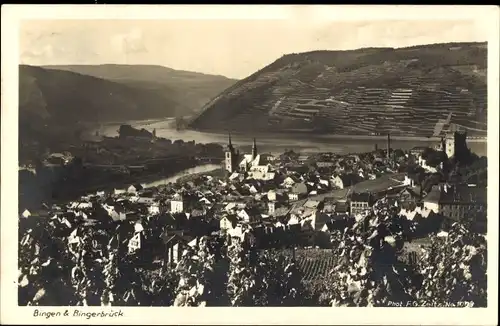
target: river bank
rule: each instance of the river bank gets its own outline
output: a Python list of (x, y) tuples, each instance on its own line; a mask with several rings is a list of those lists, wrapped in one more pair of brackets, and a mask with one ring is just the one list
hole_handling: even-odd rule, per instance
[(190, 176), (192, 174), (201, 174), (222, 168), (219, 164), (200, 164), (177, 170), (170, 170), (169, 172), (139, 173), (132, 175), (120, 175), (112, 177), (108, 176), (106, 181), (99, 183), (94, 183), (86, 177), (88, 184), (82, 186), (78, 186), (78, 181), (74, 180), (62, 182), (56, 180), (50, 181), (52, 177), (61, 175), (61, 171), (57, 170), (53, 171), (46, 171), (36, 175), (24, 173), (19, 185), (19, 209), (40, 207), (41, 203), (52, 204), (63, 204), (71, 200), (75, 200), (81, 196), (93, 194), (99, 191), (113, 192), (116, 189), (126, 190), (131, 184), (140, 184), (144, 187), (166, 184), (170, 182), (175, 182), (178, 178)]
[[(312, 139), (325, 139), (348, 140), (374, 140), (383, 141), (387, 140), (387, 135), (370, 135), (348, 134), (328, 134), (316, 132), (308, 130), (284, 130), (282, 131), (278, 130), (272, 133), (264, 132), (258, 132), (254, 133), (259, 137), (268, 138), (268, 137), (287, 138), (300, 136), (303, 137), (309, 137)], [(411, 136), (391, 135), (389, 139), (396, 141), (405, 141), (428, 142), (438, 142), (442, 139), (439, 137), (423, 137)], [(216, 135), (225, 135), (225, 133), (219, 130), (205, 129), (186, 129), (198, 132)], [(468, 142), (473, 142), (486, 143), (487, 139), (486, 137), (473, 137), (468, 138)], [(236, 130), (231, 132), (232, 135), (242, 136), (251, 135), (247, 132), (243, 132)]]
[[(278, 155), (289, 149), (299, 152), (315, 153), (320, 152), (330, 152), (342, 155), (372, 151), (376, 147), (385, 148), (387, 141), (387, 135), (372, 136), (366, 135), (333, 135), (301, 133), (287, 133), (283, 132), (271, 133), (260, 133), (251, 134), (231, 130), (232, 143), (243, 151), (250, 151), (255, 137), (260, 153), (268, 153)], [(182, 130), (177, 130), (171, 126), (171, 122), (166, 121), (152, 122), (135, 121), (129, 123), (135, 128), (151, 131), (155, 128), (157, 136), (174, 141), (180, 139), (186, 142), (193, 141), (197, 144), (210, 143), (226, 145), (228, 141), (228, 134), (221, 131), (209, 130), (205, 131), (188, 129)], [(391, 137), (391, 147), (405, 150), (409, 150), (416, 146), (432, 147), (441, 140), (437, 138), (395, 136)], [(485, 139), (468, 139), (470, 149), (479, 156), (486, 156), (487, 150), (487, 143)], [(103, 125), (99, 130), (100, 134), (112, 137), (117, 136), (117, 128)]]
[(203, 164), (187, 168), (186, 168), (176, 172), (138, 174), (119, 181), (110, 182), (108, 183), (90, 187), (79, 193), (85, 193), (90, 194), (99, 191), (103, 191), (126, 190), (130, 185), (139, 184), (145, 188), (153, 187), (175, 182), (179, 179), (188, 177), (192, 175), (201, 175), (221, 168), (221, 166), (217, 164)]

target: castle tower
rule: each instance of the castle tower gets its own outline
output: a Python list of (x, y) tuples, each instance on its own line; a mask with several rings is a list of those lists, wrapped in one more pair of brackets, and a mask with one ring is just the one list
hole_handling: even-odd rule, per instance
[(468, 155), (470, 154), (467, 145), (467, 133), (464, 131), (456, 131), (454, 134), (454, 154), (458, 161), (463, 161), (467, 160)]
[(441, 137), (441, 151), (445, 152), (446, 154), (446, 142), (444, 137)]
[(254, 160), (257, 156), (257, 149), (256, 144), (256, 140), (254, 137), (253, 141), (252, 152), (252, 160)]
[(455, 140), (453, 134), (449, 133), (447, 133), (445, 139), (445, 153), (447, 154), (448, 158), (451, 158), (455, 153)]
[(229, 139), (227, 148), (225, 154), (225, 169), (229, 172), (231, 173), (235, 171), (237, 162), (237, 153), (236, 153), (232, 144), (230, 132), (229, 134)]

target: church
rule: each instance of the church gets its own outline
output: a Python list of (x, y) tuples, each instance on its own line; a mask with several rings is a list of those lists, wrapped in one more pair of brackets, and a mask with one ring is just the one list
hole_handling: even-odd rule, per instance
[(232, 144), (231, 135), (229, 135), (229, 140), (225, 155), (225, 169), (230, 173), (238, 172), (247, 173), (248, 176), (255, 179), (264, 180), (274, 179), (275, 173), (271, 172), (271, 165), (261, 162), (261, 155), (258, 155), (255, 137), (253, 141), (252, 151), (251, 154), (245, 154), (241, 155), (239, 151), (235, 150)]

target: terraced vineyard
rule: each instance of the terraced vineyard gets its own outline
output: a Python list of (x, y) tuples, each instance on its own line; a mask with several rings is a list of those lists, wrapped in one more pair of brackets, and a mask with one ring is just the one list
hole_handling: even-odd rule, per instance
[(394, 135), (417, 136), (439, 136), (453, 124), (459, 125), (473, 135), (484, 135), (486, 128), (475, 122), (485, 123), (487, 97), (485, 77), (486, 69), (486, 43), (461, 43), (457, 44), (439, 44), (396, 49), (362, 49), (350, 51), (319, 51), (287, 55), (224, 91), (217, 99), (207, 104), (203, 113), (191, 123), (191, 127), (198, 129), (225, 130), (229, 128), (241, 131), (257, 130), (262, 131), (286, 131), (301, 129), (319, 133), (368, 135), (390, 133)]
[(324, 278), (332, 269), (335, 265), (336, 259), (332, 254), (331, 250), (327, 250), (323, 255), (319, 255), (313, 258), (305, 257), (300, 257), (297, 261), (299, 267), (303, 274), (303, 281), (306, 282), (316, 281)]
[[(295, 252), (297, 264), (303, 275), (302, 281), (305, 283), (318, 281), (323, 279), (323, 277), (327, 275), (335, 265), (338, 258), (333, 254), (331, 249), (297, 249)], [(291, 258), (292, 254), (291, 249), (283, 249), (278, 253)]]

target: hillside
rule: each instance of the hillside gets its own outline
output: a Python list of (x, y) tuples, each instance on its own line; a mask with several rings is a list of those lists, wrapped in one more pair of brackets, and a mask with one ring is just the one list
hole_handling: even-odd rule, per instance
[(487, 43), (454, 43), (417, 46), (406, 48), (370, 48), (348, 51), (318, 51), (286, 55), (227, 89), (206, 105), (199, 116), (193, 119), (189, 126), (193, 129), (219, 131), (225, 130), (252, 131), (301, 131), (328, 134), (379, 134), (388, 133), (409, 136), (427, 136), (438, 135), (452, 123), (468, 128), (470, 134), (483, 134), (486, 129), (486, 100), (487, 94), (486, 81)]
[(19, 112), (20, 136), (22, 140), (43, 140), (51, 135), (58, 137), (72, 136), (85, 123), (95, 123), (108, 121), (140, 119), (174, 116), (179, 104), (172, 100), (168, 100), (152, 92), (97, 78), (69, 72), (22, 65), (19, 71)]
[(104, 65), (84, 65), (44, 66), (44, 68), (54, 69), (68, 71), (99, 78), (130, 86), (136, 89), (144, 90), (151, 92), (167, 101), (172, 101), (178, 104), (175, 114), (178, 116), (186, 116), (199, 111), (206, 103), (225, 89), (233, 85), (237, 81), (221, 76), (204, 74), (195, 72), (176, 70), (162, 66), (148, 65), (128, 65), (106, 64)]

